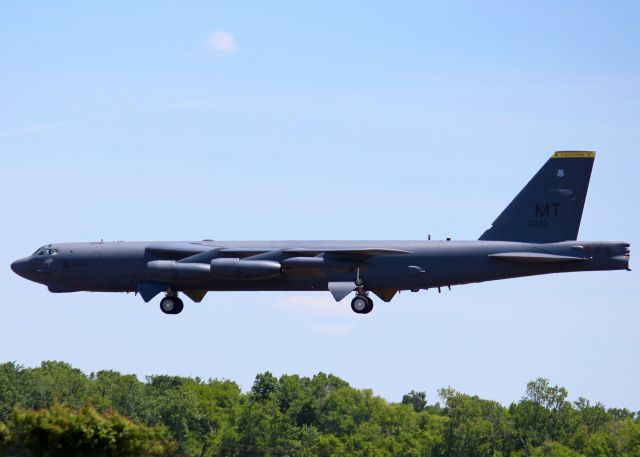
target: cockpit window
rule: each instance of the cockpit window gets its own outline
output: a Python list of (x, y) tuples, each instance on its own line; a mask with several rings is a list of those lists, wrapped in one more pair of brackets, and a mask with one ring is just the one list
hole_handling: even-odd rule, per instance
[(45, 247), (42, 247), (35, 251), (33, 255), (36, 256), (50, 255), (54, 255), (58, 254), (58, 250)]

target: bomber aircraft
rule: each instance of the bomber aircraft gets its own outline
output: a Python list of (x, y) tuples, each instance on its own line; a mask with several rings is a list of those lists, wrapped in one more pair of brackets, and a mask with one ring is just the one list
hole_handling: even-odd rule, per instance
[(408, 241), (229, 241), (55, 243), (38, 248), (31, 256), (12, 262), (11, 269), (22, 277), (47, 286), (50, 292), (94, 291), (139, 293), (146, 303), (162, 292), (160, 307), (165, 314), (179, 314), (183, 309), (181, 293), (199, 303), (208, 291), (330, 291), (336, 302), (355, 292), (350, 306), (355, 313), (368, 314), (373, 308), (370, 291), (388, 303), (399, 290), (413, 291), (494, 280), (562, 272), (609, 270), (629, 270), (630, 244), (626, 242), (576, 241), (595, 155), (586, 151), (558, 151), (552, 156), (483, 234), (475, 241), (430, 240)]

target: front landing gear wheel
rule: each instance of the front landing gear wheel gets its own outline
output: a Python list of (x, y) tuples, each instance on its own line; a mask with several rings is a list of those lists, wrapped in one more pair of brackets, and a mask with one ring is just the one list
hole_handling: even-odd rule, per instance
[(160, 302), (160, 310), (166, 314), (178, 314), (182, 311), (184, 306), (182, 300), (175, 296), (165, 296)]
[(370, 298), (365, 295), (358, 295), (351, 301), (351, 307), (354, 312), (360, 314), (366, 314), (370, 312), (373, 308), (373, 302)]

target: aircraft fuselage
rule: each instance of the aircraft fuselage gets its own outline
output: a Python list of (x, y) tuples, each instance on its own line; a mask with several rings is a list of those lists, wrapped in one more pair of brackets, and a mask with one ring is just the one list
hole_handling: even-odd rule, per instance
[(368, 314), (374, 307), (369, 291), (389, 302), (398, 291), (425, 289), (502, 279), (562, 272), (629, 269), (630, 245), (625, 242), (597, 242), (576, 241), (595, 155), (592, 151), (558, 151), (551, 157), (481, 236), (475, 241), (238, 241), (63, 243), (44, 246), (28, 257), (14, 262), (11, 268), (19, 275), (47, 286), (51, 292), (95, 291), (108, 292), (138, 292), (146, 302), (162, 292), (166, 294), (160, 303), (161, 310), (168, 314), (179, 314), (184, 306), (177, 293), (182, 292), (196, 302), (201, 301), (208, 291), (330, 291), (337, 302), (356, 291), (350, 307), (357, 313)]
[[(244, 291), (283, 290), (287, 291), (328, 290), (328, 282), (353, 282), (356, 268), (369, 290), (401, 290), (422, 289), (560, 272), (610, 270), (624, 270), (629, 268), (629, 244), (624, 242), (600, 242), (572, 241), (543, 244), (493, 241), (271, 241), (249, 242), (167, 242), (168, 247), (179, 245), (203, 247), (203, 251), (219, 248), (223, 251), (216, 258), (238, 258), (237, 249), (247, 253), (275, 253), (272, 258), (284, 264), (280, 271), (263, 277), (248, 278), (227, 276), (169, 280), (165, 278), (159, 279), (148, 267), (149, 262), (167, 259), (167, 255), (155, 253), (149, 246), (159, 247), (163, 243), (137, 242), (56, 243), (46, 246), (54, 255), (33, 255), (14, 262), (11, 268), (21, 276), (47, 286), (53, 292), (90, 291), (115, 292), (137, 292), (139, 283), (164, 283), (175, 290)], [(300, 250), (321, 251), (347, 249), (396, 249), (404, 253), (370, 257), (359, 262), (346, 263), (344, 268), (287, 268), (284, 260), (299, 256)], [(494, 255), (510, 253), (545, 254), (570, 258), (502, 258)], [(232, 257), (224, 254), (224, 248), (236, 249)], [(290, 249), (295, 249), (295, 254), (285, 254)]]

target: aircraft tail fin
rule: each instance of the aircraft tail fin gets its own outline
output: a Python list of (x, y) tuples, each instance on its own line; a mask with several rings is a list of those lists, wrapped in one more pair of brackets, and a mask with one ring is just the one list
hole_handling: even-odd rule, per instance
[(489, 229), (482, 234), (480, 240), (527, 242), (536, 243), (548, 243), (569, 240), (576, 240), (580, 224), (595, 156), (595, 152), (585, 151), (557, 151), (552, 156), (498, 217)]

